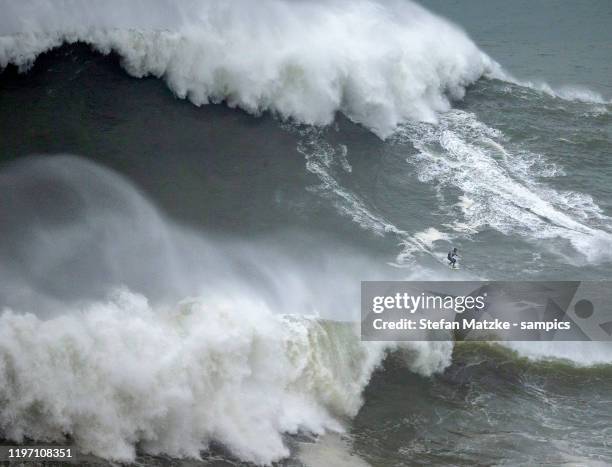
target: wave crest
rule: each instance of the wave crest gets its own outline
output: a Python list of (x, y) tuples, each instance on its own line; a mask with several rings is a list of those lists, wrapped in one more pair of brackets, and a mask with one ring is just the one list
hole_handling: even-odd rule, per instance
[[(115, 1), (95, 8), (97, 14), (76, 15), (84, 6), (76, 1), (68, 19), (59, 19), (51, 9), (46, 16), (35, 15), (26, 27), (17, 21), (23, 8), (28, 8), (29, 2), (11, 9), (3, 29), (13, 32), (0, 38), (0, 65), (14, 64), (24, 69), (31, 65), (38, 54), (64, 43), (83, 42), (104, 53), (113, 51), (119, 54), (127, 72), (136, 77), (151, 75), (163, 78), (174, 93), (199, 105), (224, 101), (229, 105), (254, 114), (269, 111), (281, 117), (308, 124), (323, 125), (332, 122), (337, 111), (385, 138), (402, 122), (408, 120), (436, 122), (438, 113), (449, 109), (451, 100), (463, 97), (466, 87), (496, 66), (460, 29), (411, 2), (364, 0), (349, 2), (343, 0), (294, 2), (266, 0), (259, 3), (210, 1), (204, 2), (187, 2), (171, 6), (166, 0), (134, 5), (129, 14), (140, 21), (114, 20)], [(163, 28), (159, 11), (173, 10)], [(155, 19), (147, 23), (142, 17)]]
[[(6, 310), (0, 317), (0, 425), (5, 437), (21, 442), (25, 437), (38, 440), (59, 441), (70, 434), (81, 450), (114, 460), (134, 460), (136, 443), (146, 453), (198, 458), (212, 440), (221, 443), (240, 459), (266, 464), (289, 455), (282, 433), (343, 431), (339, 418), (354, 416), (362, 404), (361, 394), (373, 370), (385, 354), (381, 343), (361, 343), (353, 324), (317, 320), (296, 315), (275, 315), (259, 302), (234, 300), (190, 300), (169, 311), (153, 310), (144, 297), (122, 289), (109, 299), (46, 321), (31, 314), (20, 315)], [(440, 370), (450, 359), (451, 345), (418, 344), (408, 346), (414, 353), (414, 369), (425, 374)]]

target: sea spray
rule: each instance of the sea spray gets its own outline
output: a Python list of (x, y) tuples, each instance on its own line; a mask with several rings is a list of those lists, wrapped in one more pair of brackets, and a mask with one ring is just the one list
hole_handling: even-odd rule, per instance
[[(354, 324), (325, 322), (296, 315), (276, 315), (254, 301), (193, 299), (165, 311), (153, 310), (143, 296), (119, 289), (108, 301), (95, 303), (83, 309), (70, 310), (48, 321), (7, 310), (0, 316), (0, 428), (5, 438), (20, 442), (27, 438), (43, 441), (59, 441), (72, 436), (80, 450), (113, 460), (134, 460), (136, 443), (146, 453), (198, 458), (212, 440), (221, 443), (240, 459), (264, 464), (289, 455), (282, 433), (342, 431), (341, 418), (354, 416), (362, 404), (361, 393), (386, 350), (379, 343), (361, 344)], [(450, 345), (422, 343), (408, 348), (414, 370), (427, 375), (444, 367), (450, 361)]]
[[(357, 324), (337, 321), (359, 314), (359, 278), (378, 270), (367, 258), (335, 252), (334, 268), (322, 260), (295, 262), (277, 247), (214, 239), (186, 230), (166, 219), (129, 181), (110, 170), (72, 156), (25, 158), (0, 171), (0, 217), (14, 219), (2, 229), (0, 308), (0, 432), (10, 440), (60, 441), (69, 435), (81, 450), (114, 460), (133, 461), (137, 444), (144, 452), (194, 458), (213, 441), (222, 444), (240, 459), (266, 464), (288, 455), (283, 433), (343, 431), (343, 420), (356, 414), (362, 403), (361, 394), (372, 372), (394, 345), (361, 343)], [(441, 370), (449, 364), (452, 345), (426, 344), (404, 346), (407, 369), (426, 375)]]
[[(360, 279), (384, 277), (388, 268), (375, 262), (365, 254), (328, 242), (324, 238), (312, 239), (272, 233), (265, 238), (246, 239), (200, 232), (172, 221), (156, 208), (131, 182), (115, 172), (76, 156), (59, 155), (23, 158), (0, 171), (0, 219), (9, 219), (0, 231), (0, 305), (48, 316), (63, 312), (67, 303), (75, 304), (104, 299), (111, 290), (123, 286), (143, 295), (154, 305), (172, 305), (190, 296), (236, 296), (266, 301), (269, 307), (279, 313), (306, 313), (329, 319), (353, 320), (358, 316)], [(306, 256), (295, 248), (296, 241), (309, 252)], [(328, 287), (332, 280), (335, 285), (333, 291)]]
[[(71, 14), (60, 17), (44, 2), (25, 2), (9, 7), (0, 25), (0, 67), (12, 63), (26, 70), (39, 54), (64, 43), (83, 42), (104, 53), (117, 52), (126, 71), (136, 77), (151, 75), (163, 78), (175, 94), (198, 105), (222, 102), (254, 114), (270, 111), (285, 119), (290, 118), (302, 123), (320, 125), (332, 123), (336, 112), (341, 112), (354, 121), (364, 125), (381, 137), (386, 137), (404, 120), (436, 121), (438, 113), (449, 109), (451, 100), (463, 97), (466, 86), (498, 67), (459, 28), (412, 2), (364, 0), (350, 2), (343, 0), (292, 2), (277, 0), (227, 2), (210, 0), (205, 2), (182, 2), (178, 4), (162, 1), (135, 4), (128, 13), (117, 1), (87, 7), (86, 15), (81, 3), (74, 2)], [(24, 11), (29, 12), (27, 24), (22, 21)]]

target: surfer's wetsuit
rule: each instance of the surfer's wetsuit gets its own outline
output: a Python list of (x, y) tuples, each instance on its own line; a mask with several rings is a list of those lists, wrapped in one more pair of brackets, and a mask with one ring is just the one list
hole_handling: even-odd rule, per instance
[(449, 266), (455, 267), (457, 260), (457, 256), (456, 249), (448, 252), (447, 258), (449, 262)]

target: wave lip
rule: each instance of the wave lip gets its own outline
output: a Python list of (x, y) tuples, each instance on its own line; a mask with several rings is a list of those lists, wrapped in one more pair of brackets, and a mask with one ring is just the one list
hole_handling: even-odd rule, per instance
[[(30, 66), (38, 54), (64, 43), (83, 42), (104, 53), (113, 51), (119, 54), (128, 73), (136, 77), (151, 75), (163, 78), (174, 93), (198, 105), (222, 102), (254, 114), (269, 111), (283, 118), (316, 126), (332, 123), (336, 112), (341, 112), (355, 122), (362, 124), (383, 138), (391, 134), (398, 124), (407, 120), (436, 122), (438, 113), (449, 110), (452, 100), (462, 98), (466, 87), (497, 66), (460, 29), (411, 2), (360, 0), (350, 2), (343, 0), (292, 2), (281, 0), (266, 0), (256, 3), (241, 1), (228, 3), (217, 0), (176, 4), (159, 0), (147, 5), (135, 3), (127, 14), (125, 6), (116, 7), (131, 18), (152, 18), (132, 22), (124, 18), (117, 20), (112, 4), (94, 7), (96, 15), (84, 11), (81, 2), (65, 2), (71, 12), (67, 18), (58, 18), (63, 12), (49, 11), (47, 15), (34, 15), (26, 26), (17, 19), (40, 2), (22, 2), (9, 10), (0, 40), (0, 65), (14, 64), (24, 69)], [(165, 26), (159, 18), (166, 9), (171, 11)], [(85, 20), (77, 21), (79, 11)]]

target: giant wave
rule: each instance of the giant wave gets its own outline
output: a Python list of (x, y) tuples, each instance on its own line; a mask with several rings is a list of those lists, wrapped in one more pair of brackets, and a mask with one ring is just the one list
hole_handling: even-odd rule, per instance
[[(357, 287), (365, 270), (380, 278), (389, 276), (366, 258), (334, 252), (333, 264), (325, 261), (327, 250), (309, 252), (315, 259), (300, 264), (275, 245), (200, 236), (166, 219), (136, 188), (114, 173), (72, 157), (22, 160), (0, 174), (0, 218), (12, 216), (0, 234), (0, 376), (0, 430), (7, 439), (76, 440), (81, 449), (110, 459), (133, 460), (137, 446), (147, 452), (194, 458), (211, 443), (219, 442), (241, 459), (265, 464), (288, 455), (282, 433), (341, 431), (343, 418), (354, 416), (362, 404), (362, 391), (388, 347), (362, 344), (352, 324), (337, 322), (355, 320)], [(430, 251), (434, 242), (461, 235), (460, 229), (493, 225), (504, 233), (527, 232), (529, 238), (565, 238), (590, 262), (610, 259), (594, 254), (610, 235), (566, 214), (560, 192), (547, 192), (529, 176), (493, 165), (490, 153), (501, 152), (518, 172), (520, 160), (500, 146), (498, 134), (464, 111), (444, 112), (480, 76), (499, 74), (499, 69), (460, 29), (408, 1), (249, 1), (121, 2), (87, 3), (71, 1), (59, 16), (52, 1), (7, 2), (0, 18), (0, 67), (13, 64), (26, 71), (41, 53), (67, 42), (83, 42), (104, 53), (115, 52), (130, 75), (162, 77), (175, 94), (198, 105), (221, 101), (255, 114), (269, 111), (282, 118), (315, 125), (328, 124), (338, 111), (384, 138), (400, 128), (390, 144), (412, 143), (420, 152), (411, 162), (424, 180), (459, 188), (467, 223), (442, 232), (433, 227), (413, 235), (397, 227), (334, 178), (331, 166), (350, 173), (345, 147), (327, 147), (315, 128), (307, 128), (298, 148), (324, 189), (337, 195), (337, 208), (367, 229), (382, 235), (390, 233), (406, 242), (399, 260), (415, 251)], [(609, 345), (588, 343), (514, 344), (506, 344), (533, 359), (566, 358), (582, 366), (611, 362)], [(443, 370), (451, 361), (451, 344), (408, 344), (410, 370), (427, 375)], [(472, 166), (483, 167), (504, 183), (502, 195), (492, 196), (484, 176)], [(601, 215), (591, 198), (577, 197), (586, 219)], [(413, 277), (440, 279), (440, 274), (413, 267)], [(517, 192), (528, 211), (513, 212)], [(447, 175), (452, 164), (460, 168), (460, 182)], [(442, 148), (445, 158), (434, 158), (430, 152)], [(477, 213), (468, 195), (480, 201)]]
[[(141, 452), (196, 458), (213, 442), (219, 443), (240, 459), (265, 464), (290, 455), (282, 437), (285, 433), (343, 431), (343, 418), (355, 416), (362, 403), (362, 391), (390, 345), (361, 343), (355, 322), (360, 274), (377, 267), (354, 255), (345, 257), (336, 250), (333, 266), (318, 258), (314, 269), (289, 258), (278, 246), (208, 238), (185, 229), (164, 218), (144, 196), (120, 175), (77, 157), (44, 157), (23, 159), (0, 172), (0, 218), (14, 218), (0, 233), (0, 431), (4, 438), (20, 442), (26, 439), (58, 442), (70, 437), (81, 450), (109, 459), (129, 461), (135, 458), (137, 445)], [(426, 376), (450, 364), (451, 343), (416, 343), (402, 346), (408, 368)]]
[(85, 7), (82, 2), (67, 2), (60, 15), (54, 11), (51, 3), (41, 1), (9, 3), (0, 22), (0, 66), (11, 64), (27, 70), (39, 54), (64, 43), (83, 42), (104, 53), (117, 52), (126, 71), (136, 77), (151, 75), (162, 78), (176, 95), (199, 105), (222, 102), (254, 114), (270, 111), (282, 118), (308, 124), (323, 125), (332, 122), (337, 111), (363, 125), (385, 138), (402, 122), (409, 120), (436, 122), (438, 113), (449, 110), (451, 101), (463, 97), (466, 86), (499, 67), (457, 27), (410, 1), (342, 0), (293, 2), (280, 0), (222, 2), (218, 0), (173, 3), (161, 1), (131, 4), (129, 9), (118, 0)]

